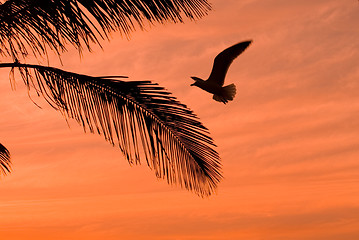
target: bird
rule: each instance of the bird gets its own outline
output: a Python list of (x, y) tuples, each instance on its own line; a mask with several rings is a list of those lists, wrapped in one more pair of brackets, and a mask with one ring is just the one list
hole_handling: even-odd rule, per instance
[(238, 57), (252, 42), (252, 40), (240, 42), (226, 49), (221, 52), (215, 57), (211, 73), (207, 80), (202, 79), (197, 77), (190, 77), (196, 81), (190, 85), (192, 86), (196, 86), (208, 92), (213, 94), (213, 98), (215, 101), (222, 102), (225, 104), (234, 99), (236, 92), (236, 87), (233, 83), (227, 86), (223, 86), (226, 75), (229, 68), (234, 59)]

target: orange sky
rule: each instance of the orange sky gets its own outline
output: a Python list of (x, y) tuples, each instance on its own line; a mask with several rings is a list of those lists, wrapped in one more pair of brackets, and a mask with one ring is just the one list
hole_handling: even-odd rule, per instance
[[(12, 153), (13, 173), (0, 179), (0, 239), (73, 240), (117, 239), (150, 240), (184, 239), (191, 240), (273, 239), (278, 240), (328, 240), (359, 239), (359, 40), (359, 5), (357, 0), (306, 0), (298, 1), (276, 0), (211, 0), (214, 10), (200, 21), (181, 24), (156, 25), (145, 32), (135, 32), (129, 41), (114, 33), (111, 42), (104, 44), (104, 52), (95, 47), (95, 53), (85, 53), (81, 61), (73, 48), (63, 56), (63, 66), (54, 58), (50, 65), (90, 75), (128, 75), (133, 80), (150, 79), (164, 86), (195, 112), (210, 130), (222, 159), (224, 179), (219, 186), (217, 194), (207, 199), (201, 199), (194, 194), (156, 179), (154, 175), (146, 166), (130, 167), (120, 151), (103, 140), (101, 136), (83, 133), (81, 127), (71, 120), (69, 129), (61, 115), (37, 98), (43, 109), (37, 108), (29, 99), (19, 78), (16, 92), (12, 91), (8, 79), (9, 70), (1, 70), (0, 95), (0, 140)], [(237, 97), (227, 105), (212, 101), (210, 94), (190, 86), (192, 76), (207, 78), (215, 55), (228, 46), (246, 39), (254, 39), (253, 43), (231, 66), (226, 81), (237, 85)]]

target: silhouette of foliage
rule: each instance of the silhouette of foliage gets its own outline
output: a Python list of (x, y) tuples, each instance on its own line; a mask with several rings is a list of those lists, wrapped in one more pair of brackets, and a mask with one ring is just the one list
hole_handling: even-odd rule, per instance
[(103, 135), (108, 142), (119, 147), (131, 164), (139, 164), (141, 159), (145, 159), (149, 167), (155, 171), (157, 177), (166, 179), (169, 184), (176, 183), (203, 196), (210, 195), (215, 189), (221, 177), (219, 158), (217, 151), (213, 150), (214, 144), (206, 128), (198, 120), (195, 114), (184, 105), (179, 102), (161, 87), (149, 81), (122, 81), (115, 77), (94, 77), (68, 72), (55, 68), (33, 65), (15, 63), (13, 64), (0, 64), (0, 67), (17, 67), (20, 71), (21, 76), (29, 91), (33, 88), (39, 96), (43, 96), (49, 104), (58, 110), (67, 118), (73, 118), (87, 131)]
[(0, 5), (0, 53), (6, 56), (10, 56), (16, 59), (28, 56), (28, 46), (35, 56), (46, 55), (48, 47), (59, 54), (66, 50), (65, 43), (70, 43), (81, 52), (84, 46), (91, 51), (91, 42), (100, 45), (99, 39), (108, 39), (109, 33), (115, 31), (119, 31), (127, 36), (136, 29), (136, 24), (141, 30), (145, 25), (145, 23), (183, 22), (183, 14), (186, 18), (195, 19), (202, 17), (210, 10), (210, 6), (206, 0), (183, 0), (179, 1), (175, 0), (129, 0), (125, 1), (121, 0), (38, 0), (9, 0)]
[(10, 172), (10, 163), (11, 165), (10, 158), (10, 154), (7, 148), (0, 143), (0, 173), (5, 175)]
[[(29, 92), (34, 91), (45, 99), (52, 107), (61, 112), (65, 118), (73, 118), (87, 131), (100, 134), (110, 143), (119, 147), (131, 165), (146, 162), (159, 178), (166, 179), (169, 184), (177, 184), (201, 196), (207, 196), (214, 192), (222, 176), (218, 153), (214, 150), (215, 146), (207, 130), (192, 111), (178, 101), (163, 88), (149, 81), (123, 81), (121, 76), (95, 77), (65, 71), (55, 68), (37, 65), (20, 63), (21, 59), (26, 59), (31, 52), (35, 57), (46, 56), (49, 49), (59, 55), (66, 50), (66, 44), (72, 44), (80, 53), (84, 48), (91, 51), (91, 44), (100, 45), (101, 40), (108, 39), (111, 32), (120, 31), (126, 36), (138, 26), (141, 30), (146, 23), (183, 22), (183, 15), (190, 19), (196, 19), (206, 15), (210, 7), (206, 0), (146, 0), (141, 1), (135, 0), (122, 1), (118, 0), (53, 0), (49, 1), (9, 0), (0, 5), (0, 55), (13, 57), (14, 63), (0, 63), (0, 68), (10, 67), (12, 81), (14, 81), (14, 68), (18, 69)], [(8, 170), (8, 165), (3, 165), (3, 169)]]

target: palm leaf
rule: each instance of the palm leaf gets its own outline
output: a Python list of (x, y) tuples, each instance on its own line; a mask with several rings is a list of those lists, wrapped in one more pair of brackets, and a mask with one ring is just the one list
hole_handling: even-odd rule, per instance
[(119, 147), (130, 164), (138, 164), (144, 160), (155, 173), (158, 178), (166, 179), (169, 184), (177, 184), (202, 196), (208, 196), (214, 191), (221, 178), (221, 167), (218, 154), (213, 148), (215, 146), (207, 130), (198, 120), (195, 114), (184, 105), (179, 102), (161, 87), (149, 81), (123, 81), (113, 77), (93, 77), (64, 71), (56, 68), (15, 63), (0, 64), (0, 67), (17, 67), (29, 91), (33, 89), (55, 108), (61, 112), (66, 118), (73, 118), (87, 131), (100, 134), (110, 143)]
[(0, 173), (5, 175), (10, 172), (10, 164), (11, 166), (10, 157), (10, 153), (7, 148), (0, 143)]
[(26, 46), (29, 46), (30, 52), (36, 56), (42, 56), (47, 54), (47, 47), (59, 54), (66, 50), (65, 46), (68, 42), (81, 52), (84, 47), (91, 51), (90, 43), (100, 44), (99, 39), (108, 39), (108, 34), (114, 31), (119, 31), (127, 36), (138, 27), (142, 29), (146, 23), (183, 22), (183, 17), (191, 19), (197, 19), (205, 15), (210, 10), (210, 6), (206, 0), (126, 0), (40, 0), (9, 0), (0, 5), (0, 54), (10, 56), (14, 59), (25, 58), (29, 53)]

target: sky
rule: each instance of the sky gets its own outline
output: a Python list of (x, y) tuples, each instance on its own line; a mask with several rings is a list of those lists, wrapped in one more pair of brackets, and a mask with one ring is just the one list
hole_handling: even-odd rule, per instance
[[(85, 52), (81, 58), (73, 48), (63, 55), (62, 64), (55, 58), (51, 58), (51, 66), (94, 76), (113, 75), (127, 75), (132, 80), (151, 80), (163, 86), (195, 112), (210, 131), (221, 157), (224, 178), (219, 184), (217, 193), (208, 198), (201, 198), (190, 192), (157, 179), (147, 166), (130, 166), (119, 149), (113, 147), (100, 136), (83, 132), (76, 122), (69, 120), (70, 129), (60, 114), (35, 97), (42, 110), (33, 104), (18, 77), (16, 91), (11, 90), (8, 69), (0, 69), (0, 141), (12, 152), (12, 174), (0, 177), (0, 237), (5, 240), (29, 239), (76, 240), (114, 239), (145, 240), (230, 240), (235, 239), (258, 240), (264, 239), (319, 240), (359, 239), (359, 67), (359, 3), (355, 0), (306, 0), (298, 1), (276, 0), (211, 0), (213, 9), (208, 16), (194, 22), (188, 20), (183, 24), (156, 24), (143, 31), (134, 31), (129, 40), (114, 32), (110, 41), (103, 44), (103, 50), (95, 47), (92, 53)], [(190, 87), (192, 75), (206, 79), (210, 72), (214, 57), (222, 50), (238, 42), (253, 39), (250, 47), (232, 63), (225, 82), (237, 85), (237, 97), (227, 105), (213, 101), (211, 95), (195, 87)]]

